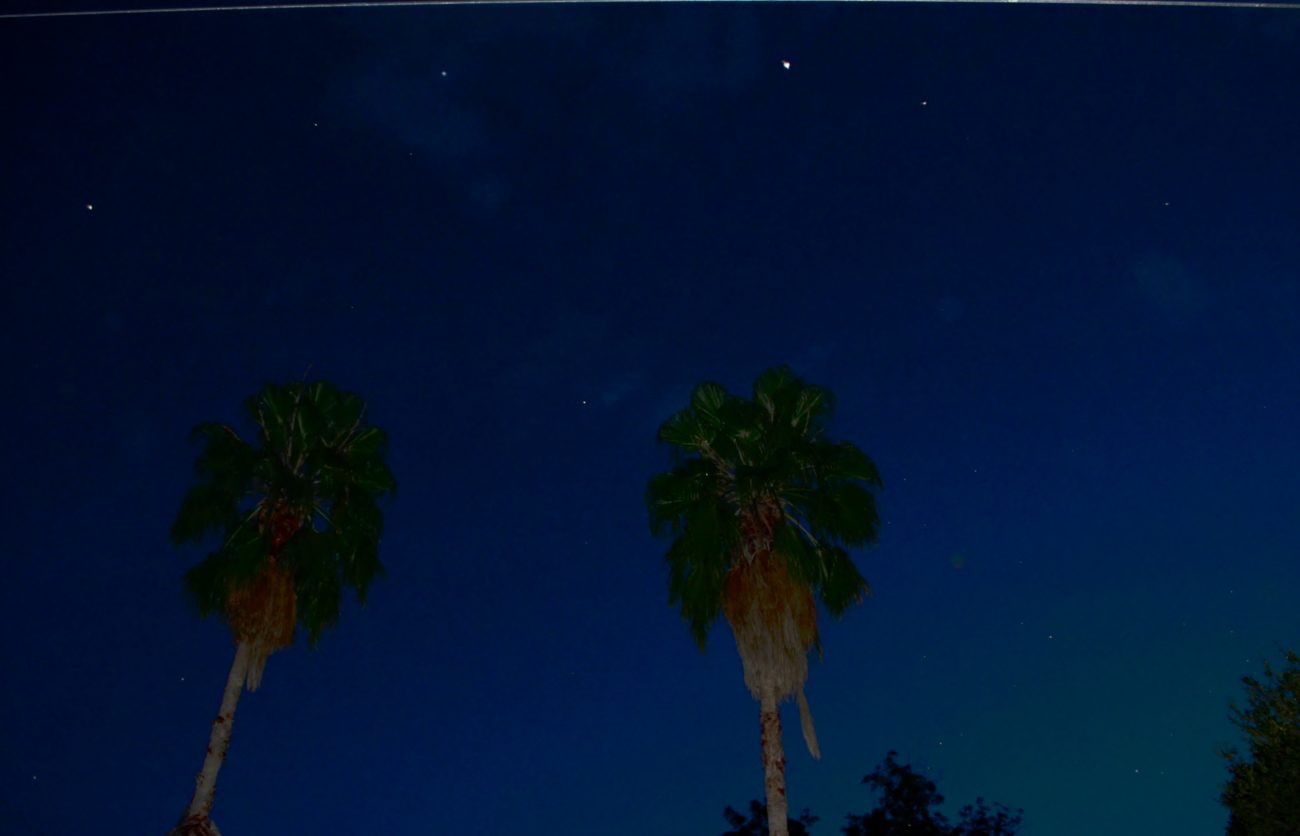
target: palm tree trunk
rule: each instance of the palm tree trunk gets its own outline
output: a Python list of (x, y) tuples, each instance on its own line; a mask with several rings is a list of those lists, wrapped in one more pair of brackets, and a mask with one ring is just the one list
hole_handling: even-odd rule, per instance
[(213, 720), (209, 743), (202, 769), (196, 780), (196, 789), (182, 821), (170, 832), (168, 836), (221, 836), (209, 816), (214, 801), (217, 776), (226, 756), (232, 733), (233, 719), (240, 694), (246, 679), (251, 658), (252, 645), (248, 642), (239, 642), (226, 684), (218, 716)]
[(761, 737), (769, 836), (788, 836), (788, 803), (785, 780), (785, 762), (781, 734), (781, 725), (777, 700), (772, 696), (765, 695), (761, 702)]

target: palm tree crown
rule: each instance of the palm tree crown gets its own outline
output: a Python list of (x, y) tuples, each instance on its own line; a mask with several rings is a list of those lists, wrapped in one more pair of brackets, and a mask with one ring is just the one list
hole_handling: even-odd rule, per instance
[(202, 541), (216, 532), (220, 544), (186, 575), (187, 589), (203, 615), (216, 613), (229, 624), (237, 642), (250, 642), (253, 652), (246, 685), (255, 690), (268, 654), (291, 644), (296, 624), (301, 624), (313, 644), (339, 617), (343, 586), (353, 587), (363, 604), (369, 583), (384, 571), (377, 555), (383, 517), (376, 501), (396, 488), (385, 461), (387, 437), (381, 429), (366, 425), (362, 398), (323, 381), (268, 385), (245, 402), (245, 412), (258, 431), (255, 442), (244, 441), (230, 426), (214, 423), (200, 425), (192, 432), (203, 448), (195, 463), (198, 479), (185, 496), (170, 533), (174, 544)]
[(830, 391), (804, 382), (785, 366), (766, 370), (754, 383), (750, 400), (735, 396), (716, 383), (702, 383), (694, 388), (689, 407), (672, 416), (659, 428), (658, 439), (675, 447), (679, 457), (673, 469), (652, 478), (646, 496), (654, 534), (673, 537), (667, 552), (670, 602), (679, 607), (701, 649), (713, 623), (724, 614), (733, 629), (750, 693), (762, 703), (798, 696), (809, 750), (818, 753), (802, 691), (807, 675), (807, 652), (819, 645), (814, 596), (835, 616), (869, 593), (869, 586), (849, 557), (848, 549), (873, 543), (878, 537), (879, 519), (871, 489), (882, 484), (872, 459), (851, 443), (830, 441), (824, 427), (833, 407)]

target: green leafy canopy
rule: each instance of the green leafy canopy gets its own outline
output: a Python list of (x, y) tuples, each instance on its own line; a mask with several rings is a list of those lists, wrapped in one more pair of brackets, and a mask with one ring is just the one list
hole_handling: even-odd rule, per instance
[(795, 578), (813, 588), (827, 610), (836, 616), (870, 592), (868, 585), (852, 561), (848, 551), (877, 541), (880, 523), (872, 490), (883, 486), (875, 463), (854, 444), (828, 439), (825, 426), (834, 408), (830, 390), (804, 382), (788, 368), (780, 365), (763, 372), (754, 383), (750, 398), (735, 396), (715, 382), (697, 384), (687, 407), (668, 418), (659, 428), (658, 439), (675, 450), (675, 465), (650, 479), (645, 496), (652, 534), (672, 539), (667, 551), (670, 603), (678, 605), (698, 644), (703, 647), (710, 627), (721, 613), (725, 577), (741, 551), (741, 512), (765, 506), (780, 509), (772, 544)]
[(1230, 712), (1230, 720), (1246, 737), (1248, 752), (1229, 749), (1223, 752), (1230, 772), (1220, 800), (1231, 814), (1227, 831), (1229, 835), (1262, 834), (1269, 836), (1292, 836), (1300, 833), (1300, 655), (1293, 650), (1284, 650), (1285, 665), (1279, 669), (1265, 661), (1263, 680), (1248, 676), (1242, 678), (1247, 697), (1245, 706), (1234, 704)]
[(338, 621), (343, 587), (352, 587), (363, 603), (370, 583), (384, 571), (377, 552), (384, 522), (378, 501), (396, 490), (395, 481), (386, 463), (387, 437), (383, 430), (367, 423), (363, 399), (324, 381), (270, 384), (244, 402), (245, 415), (256, 430), (252, 441), (246, 441), (230, 426), (211, 422), (195, 427), (191, 438), (201, 446), (194, 465), (195, 481), (184, 496), (170, 532), (173, 545), (216, 541), (216, 546), (185, 576), (188, 592), (201, 613), (224, 616), (231, 591), (253, 580), (274, 551), (266, 520), (274, 514), (288, 514), (303, 523), (282, 546), (278, 559), (294, 576), (298, 620), (314, 643), (325, 628)]

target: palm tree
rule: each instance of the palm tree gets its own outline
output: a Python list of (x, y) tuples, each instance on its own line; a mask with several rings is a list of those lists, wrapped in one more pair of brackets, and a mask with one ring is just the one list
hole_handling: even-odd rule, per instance
[(383, 571), (377, 554), (383, 519), (376, 500), (396, 488), (385, 461), (387, 438), (383, 430), (366, 424), (362, 398), (322, 381), (267, 386), (245, 401), (245, 411), (258, 430), (255, 442), (244, 441), (230, 426), (213, 423), (199, 425), (192, 434), (203, 446), (195, 464), (197, 480), (184, 497), (170, 533), (174, 545), (202, 541), (218, 533), (219, 545), (185, 575), (187, 589), (202, 615), (218, 614), (232, 630), (236, 651), (192, 800), (171, 836), (220, 836), (210, 817), (218, 774), (229, 744), (234, 713), (242, 687), (257, 690), (268, 655), (291, 644), (297, 623), (303, 626), (313, 647), (325, 628), (338, 621), (344, 584), (353, 588), (363, 604), (369, 583)]
[(798, 702), (805, 741), (814, 758), (820, 756), (804, 691), (809, 650), (819, 648), (815, 596), (835, 616), (870, 593), (868, 585), (846, 550), (876, 541), (880, 522), (870, 488), (882, 486), (875, 463), (852, 443), (827, 440), (823, 429), (833, 406), (830, 391), (806, 383), (784, 366), (764, 371), (754, 383), (751, 400), (731, 395), (721, 385), (706, 382), (694, 387), (689, 406), (668, 419), (659, 429), (658, 439), (674, 447), (679, 456), (673, 469), (650, 479), (646, 497), (653, 533), (673, 538), (667, 551), (670, 603), (678, 606), (701, 650), (719, 614), (730, 624), (743, 665), (745, 683), (760, 706), (762, 752), (769, 825), (772, 836), (787, 836), (787, 804), (778, 703), (793, 696)]

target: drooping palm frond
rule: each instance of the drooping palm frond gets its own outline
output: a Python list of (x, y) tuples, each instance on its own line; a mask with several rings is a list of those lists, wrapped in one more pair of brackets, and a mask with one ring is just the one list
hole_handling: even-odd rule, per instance
[(259, 471), (263, 470), (264, 453), (247, 444), (228, 426), (211, 423), (197, 426), (191, 433), (191, 442), (201, 442), (203, 449), (193, 465), (198, 480), (186, 493), (171, 529), (171, 538), (174, 545), (200, 541), (215, 531), (233, 532), (237, 530), (240, 507), (257, 481)]

